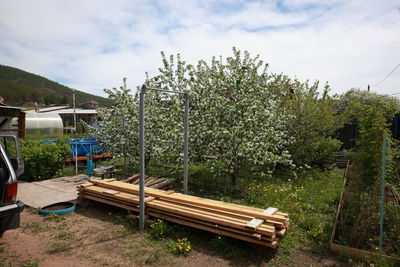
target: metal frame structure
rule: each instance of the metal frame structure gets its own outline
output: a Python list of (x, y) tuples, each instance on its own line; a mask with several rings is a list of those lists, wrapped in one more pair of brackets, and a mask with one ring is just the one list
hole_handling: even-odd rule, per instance
[(173, 94), (178, 94), (183, 95), (185, 99), (184, 108), (184, 169), (183, 184), (184, 194), (188, 194), (188, 148), (189, 126), (189, 100), (188, 93), (186, 92), (173, 91), (147, 87), (144, 83), (141, 88), (140, 96), (139, 109), (139, 161), (140, 167), (139, 190), (139, 224), (140, 230), (144, 230), (145, 226), (145, 200), (144, 202), (145, 195), (144, 188), (145, 166), (145, 120), (144, 122), (145, 114), (145, 97), (146, 91), (150, 90), (155, 91)]

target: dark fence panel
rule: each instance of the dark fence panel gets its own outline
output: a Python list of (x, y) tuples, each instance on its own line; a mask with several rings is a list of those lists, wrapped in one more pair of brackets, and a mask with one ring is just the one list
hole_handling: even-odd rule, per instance
[[(336, 138), (342, 142), (343, 143), (342, 148), (343, 149), (350, 149), (356, 146), (356, 141), (359, 135), (358, 130), (358, 121), (353, 121), (353, 122), (349, 124), (345, 124), (343, 128), (339, 129), (336, 134)], [(393, 138), (400, 141), (400, 114), (396, 114), (392, 122), (391, 127), (391, 133)]]
[(396, 114), (392, 122), (391, 129), (392, 133), (392, 137), (397, 140), (400, 140), (400, 114)]

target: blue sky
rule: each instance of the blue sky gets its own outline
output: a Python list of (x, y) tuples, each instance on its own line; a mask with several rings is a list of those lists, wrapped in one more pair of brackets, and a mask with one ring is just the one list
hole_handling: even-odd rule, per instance
[[(396, 0), (374, 1), (349, 0), (345, 1), (334, 0), (328, 1), (302, 0), (256, 1), (176, 1), (92, 0), (78, 1), (44, 0), (28, 1), (5, 0), (0, 2), (0, 64), (14, 66), (49, 78), (82, 91), (104, 96), (103, 88), (119, 87), (123, 77), (128, 77), (128, 86), (134, 88), (143, 83), (146, 70), (151, 75), (156, 73), (161, 64), (160, 50), (170, 54), (180, 53), (183, 59), (190, 63), (195, 63), (200, 59), (210, 60), (212, 56), (230, 56), (233, 46), (257, 55), (270, 64), (270, 71), (284, 74), (301, 79), (328, 81), (334, 93), (342, 93), (351, 88), (366, 88), (367, 84), (375, 84), (384, 78), (400, 61), (400, 2)], [(383, 83), (371, 89), (376, 92), (392, 94), (400, 92), (400, 68)]]

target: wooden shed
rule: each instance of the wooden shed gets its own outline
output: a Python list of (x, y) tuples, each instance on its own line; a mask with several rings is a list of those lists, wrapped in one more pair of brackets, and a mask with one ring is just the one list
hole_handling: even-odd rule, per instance
[[(26, 137), (25, 136), (25, 112), (23, 112), (21, 108), (9, 106), (4, 104), (0, 104), (0, 132), (3, 133), (5, 132), (10, 133), (14, 133), (20, 138)], [(13, 123), (13, 118), (17, 118), (17, 125), (12, 125)]]

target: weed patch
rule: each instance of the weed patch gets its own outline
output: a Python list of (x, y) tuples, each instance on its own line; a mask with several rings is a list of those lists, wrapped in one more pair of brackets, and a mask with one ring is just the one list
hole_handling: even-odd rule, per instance
[(56, 242), (52, 243), (47, 251), (47, 253), (52, 254), (64, 251), (70, 249), (71, 247), (70, 243), (65, 241), (59, 241), (61, 242)]
[(154, 239), (159, 239), (165, 237), (170, 231), (170, 229), (167, 223), (162, 220), (158, 219), (153, 223), (150, 226), (150, 236)]
[(52, 213), (54, 214), (52, 214), (45, 216), (43, 220), (45, 221), (49, 221), (58, 222), (64, 221), (67, 219), (63, 216), (62, 216)]
[(40, 224), (36, 222), (31, 222), (33, 223), (29, 223), (22, 226), (23, 232), (27, 232), (29, 230), (30, 232), (35, 234), (40, 232), (44, 231), (44, 227)]
[(57, 235), (56, 234), (56, 239), (65, 240), (71, 239), (73, 237), (73, 233), (71, 232), (63, 232), (61, 233)]
[(186, 238), (181, 238), (183, 239), (178, 239), (176, 242), (172, 243), (171, 250), (174, 254), (179, 255), (188, 256), (192, 249), (192, 246), (190, 241)]
[(23, 263), (21, 266), (22, 267), (35, 267), (39, 266), (40, 261), (37, 259), (33, 259), (35, 260), (32, 260), (28, 262)]

